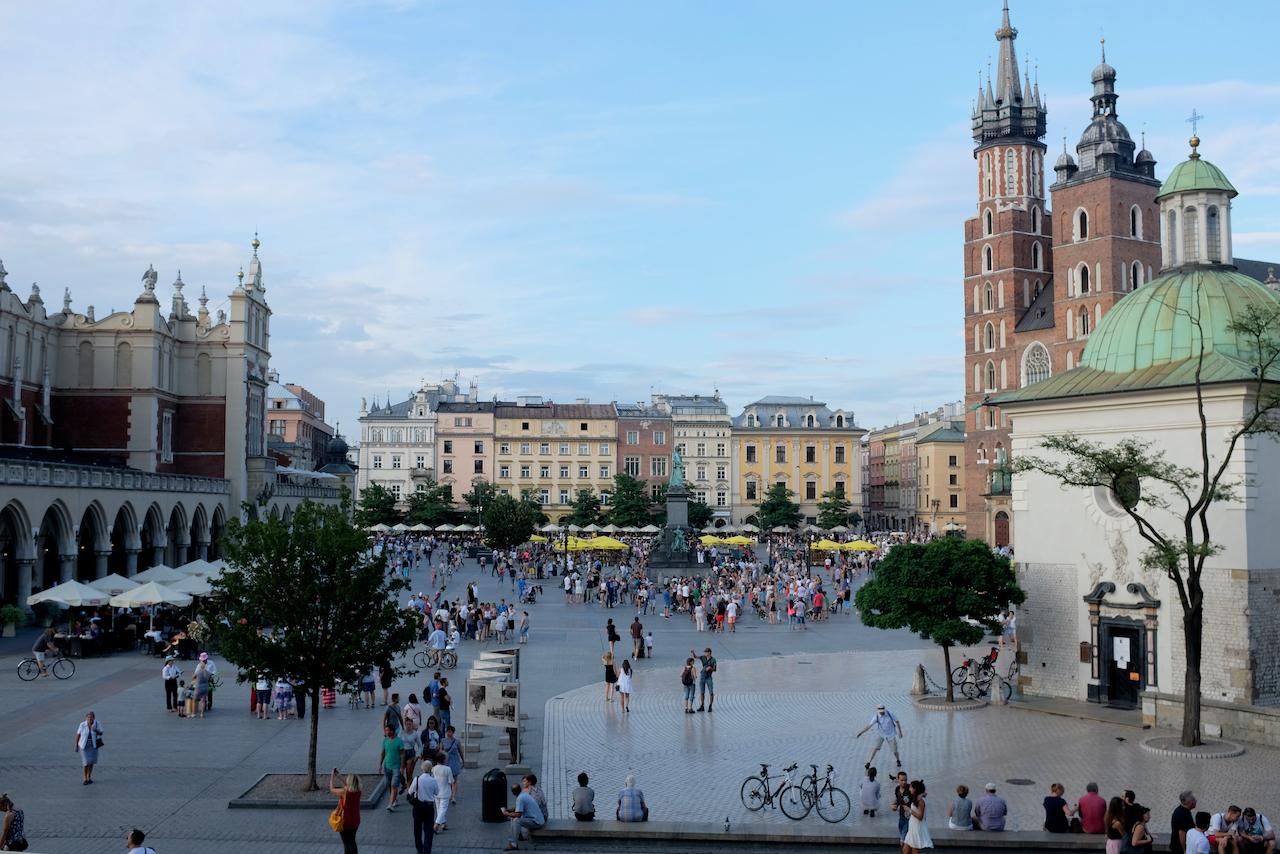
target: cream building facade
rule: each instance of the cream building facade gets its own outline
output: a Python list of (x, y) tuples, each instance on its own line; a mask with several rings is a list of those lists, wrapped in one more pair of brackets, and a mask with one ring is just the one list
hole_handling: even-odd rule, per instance
[(727, 525), (733, 516), (733, 488), (732, 421), (727, 408), (717, 392), (711, 396), (653, 394), (652, 401), (657, 408), (671, 418), (671, 429), (674, 435), (674, 448), (680, 452), (685, 467), (686, 485), (692, 496), (710, 506), (714, 526)]
[(961, 534), (965, 531), (965, 518), (964, 420), (960, 419), (953, 421), (944, 421), (918, 428), (914, 443), (914, 455), (917, 461), (916, 506), (915, 514), (917, 531), (926, 536)]
[(514, 404), (497, 404), (494, 413), (494, 441), (496, 445), (494, 486), (502, 493), (518, 498), (527, 492), (537, 500), (551, 519), (557, 521), (572, 512), (572, 505), (580, 489), (590, 490), (607, 506), (613, 491), (617, 451), (617, 413), (613, 404), (593, 404), (583, 401), (572, 404), (545, 402), (539, 397), (523, 397)]

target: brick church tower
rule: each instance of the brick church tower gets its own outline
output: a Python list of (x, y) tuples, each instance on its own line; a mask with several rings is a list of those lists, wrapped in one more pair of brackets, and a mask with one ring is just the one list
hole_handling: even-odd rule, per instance
[(995, 33), (1000, 48), (993, 92), (991, 79), (979, 93), (971, 118), (975, 151), (978, 202), (976, 216), (965, 222), (965, 370), (967, 422), (965, 457), (967, 492), (967, 535), (999, 545), (1009, 543), (1011, 516), (1008, 478), (989, 476), (1007, 457), (1010, 429), (998, 408), (981, 406), (986, 397), (1019, 384), (1019, 363), (1015, 329), (1031, 301), (1046, 285), (1051, 262), (1050, 219), (1045, 205), (1044, 170), (1046, 114), (1037, 86), (1019, 75), (1014, 43), (1018, 31), (1012, 27), (1006, 1), (1001, 26)]

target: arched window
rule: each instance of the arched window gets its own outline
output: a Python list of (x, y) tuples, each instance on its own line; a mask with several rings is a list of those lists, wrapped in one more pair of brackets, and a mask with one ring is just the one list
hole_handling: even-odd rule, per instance
[(996, 388), (996, 367), (994, 361), (988, 360), (985, 371), (985, 391), (994, 391)]
[(989, 272), (993, 270), (993, 249), (989, 246), (984, 246), (984, 271)]
[(1078, 271), (1079, 294), (1087, 294), (1090, 290), (1090, 272), (1088, 266), (1082, 264)]
[(775, 427), (785, 427), (785, 416), (780, 413), (775, 416)]
[(1032, 213), (1032, 225), (1031, 229), (1033, 233), (1039, 234), (1041, 231), (1041, 214), (1039, 208), (1033, 208)]
[(984, 301), (983, 306), (985, 311), (990, 311), (994, 309), (994, 290), (992, 284), (988, 282), (985, 286), (984, 291)]
[(1130, 287), (1133, 291), (1142, 284), (1143, 271), (1142, 264), (1136, 261), (1131, 266), (1131, 273)]
[(1140, 238), (1142, 230), (1142, 220), (1140, 208), (1136, 205), (1131, 208), (1130, 215), (1130, 236), (1136, 238)]
[(1176, 211), (1170, 210), (1167, 216), (1168, 221), (1163, 246), (1166, 265), (1170, 266), (1178, 264), (1178, 256), (1176, 251), (1177, 223), (1177, 218)]
[(845, 420), (843, 415), (837, 414), (835, 417), (835, 428), (843, 428), (845, 425)]
[(993, 234), (993, 212), (988, 208), (985, 213), (984, 223), (985, 235), (989, 236)]
[(94, 357), (93, 344), (89, 341), (82, 341), (78, 348), (78, 386), (82, 388), (90, 388), (93, 384), (93, 369)]
[(1183, 257), (1186, 262), (1192, 262), (1199, 259), (1199, 220), (1197, 208), (1189, 207), (1184, 210), (1183, 233)]
[(816, 420), (814, 415), (808, 414), (805, 418), (805, 426), (811, 428), (816, 427)]
[(210, 354), (201, 352), (197, 357), (196, 364), (197, 394), (201, 395), (208, 395), (212, 393), (212, 360)]
[(116, 387), (132, 387), (132, 349), (130, 343), (123, 342), (118, 345), (116, 350), (115, 383)]
[(995, 328), (993, 323), (989, 322), (985, 325), (984, 336), (985, 349), (989, 352), (995, 350)]
[(1077, 212), (1076, 223), (1076, 229), (1075, 240), (1088, 240), (1089, 234), (1088, 213), (1082, 209)]
[(1078, 337), (1087, 337), (1089, 334), (1091, 318), (1088, 308), (1081, 308), (1079, 315)]
[(1006, 190), (1005, 194), (1011, 196), (1016, 194), (1017, 186), (1017, 159), (1015, 150), (1012, 148), (1008, 148), (1005, 154), (1005, 174)]
[(1043, 289), (1043, 284), (1041, 280), (1036, 280), (1034, 293), (1037, 298)]
[(1222, 259), (1221, 246), (1221, 234), (1219, 212), (1217, 206), (1210, 206), (1206, 212), (1207, 261), (1214, 263), (1220, 263)]
[(1035, 242), (1032, 247), (1032, 268), (1036, 270), (1043, 270), (1042, 250), (1040, 242)]
[(984, 198), (990, 198), (993, 194), (992, 161), (989, 151), (984, 157), (983, 171), (984, 183)]
[(1024, 352), (1023, 371), (1023, 385), (1029, 385), (1048, 378), (1051, 374), (1051, 365), (1049, 353), (1042, 343), (1035, 342)]

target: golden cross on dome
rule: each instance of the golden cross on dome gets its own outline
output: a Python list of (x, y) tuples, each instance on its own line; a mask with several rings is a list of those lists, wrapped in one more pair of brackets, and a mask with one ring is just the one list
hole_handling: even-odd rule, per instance
[(1193, 135), (1197, 134), (1198, 121), (1205, 119), (1204, 115), (1198, 113), (1194, 107), (1192, 113), (1186, 120), (1186, 121), (1192, 125)]

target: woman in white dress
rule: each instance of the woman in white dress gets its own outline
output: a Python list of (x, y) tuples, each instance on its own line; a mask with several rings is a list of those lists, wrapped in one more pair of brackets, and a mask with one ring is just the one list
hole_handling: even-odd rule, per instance
[(934, 847), (925, 819), (926, 805), (925, 799), (926, 789), (923, 781), (919, 780), (910, 782), (909, 789), (912, 800), (909, 813), (909, 819), (907, 832), (902, 844), (903, 854), (918, 854), (923, 849)]
[(618, 681), (616, 687), (619, 697), (622, 712), (629, 713), (629, 708), (630, 698), (632, 691), (632, 670), (629, 660), (624, 660), (622, 664), (622, 669), (618, 676)]

